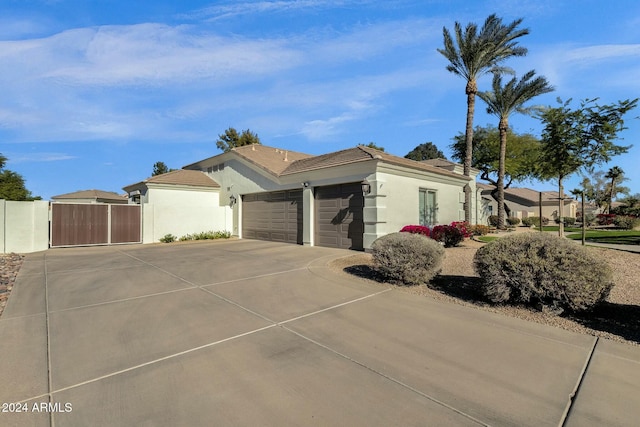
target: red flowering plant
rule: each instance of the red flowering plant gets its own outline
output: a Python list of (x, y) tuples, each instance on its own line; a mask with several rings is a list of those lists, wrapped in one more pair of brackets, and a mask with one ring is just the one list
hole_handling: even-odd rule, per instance
[(465, 221), (454, 221), (449, 225), (456, 228), (461, 231), (462, 235), (463, 234), (464, 238), (468, 238), (471, 237), (472, 233), (471, 233), (469, 224)]
[(464, 235), (462, 231), (458, 228), (450, 225), (439, 225), (434, 227), (431, 231), (431, 238), (437, 241), (442, 243), (445, 247), (449, 247), (458, 246), (464, 239)]
[(597, 216), (596, 214), (597, 221), (599, 225), (609, 225), (613, 224), (616, 216), (615, 214), (598, 214)]
[(430, 230), (428, 227), (420, 225), (408, 225), (403, 227), (400, 231), (401, 232), (406, 232), (414, 234), (421, 234), (427, 237), (431, 236), (430, 235)]

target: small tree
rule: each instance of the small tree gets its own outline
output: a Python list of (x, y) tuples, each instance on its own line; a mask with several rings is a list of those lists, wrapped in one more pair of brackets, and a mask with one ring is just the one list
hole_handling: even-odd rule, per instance
[(624, 172), (619, 166), (614, 166), (606, 173), (605, 178), (610, 180), (609, 186), (608, 197), (608, 213), (611, 213), (612, 204), (616, 194), (620, 192), (627, 192), (629, 191), (625, 188), (618, 185), (628, 179), (624, 177)]
[(38, 196), (33, 196), (31, 192), (26, 187), (24, 178), (20, 174), (10, 170), (4, 169), (5, 164), (8, 159), (0, 153), (0, 199), (15, 201), (26, 201), (39, 200), (42, 198)]
[(159, 162), (154, 163), (153, 167), (152, 176), (155, 176), (163, 174), (170, 172), (170, 170), (167, 165), (163, 162), (161, 161), (157, 161)]
[(384, 147), (379, 146), (377, 145), (373, 142), (369, 142), (369, 143), (365, 145), (363, 144), (358, 144), (363, 146), (381, 151), (385, 151)]
[[(542, 178), (558, 178), (559, 197), (558, 210), (560, 217), (563, 210), (563, 180), (574, 173), (581, 169), (592, 169), (595, 165), (607, 162), (615, 155), (626, 153), (630, 147), (613, 144), (619, 132), (625, 129), (623, 117), (626, 113), (637, 106), (638, 99), (619, 101), (615, 104), (605, 105), (596, 104), (596, 99), (582, 101), (578, 109), (570, 109), (570, 100), (563, 102), (559, 99), (560, 107), (549, 107), (538, 115), (545, 127), (542, 133), (542, 155), (540, 159), (540, 174)], [(559, 234), (563, 237), (564, 227), (561, 220), (559, 230)]]
[(426, 142), (417, 146), (406, 155), (404, 157), (408, 159), (419, 161), (442, 158), (442, 159), (446, 159), (446, 157), (442, 151), (438, 149), (438, 147), (431, 142)]
[[(540, 152), (541, 143), (536, 137), (530, 134), (517, 134), (510, 127), (507, 131), (508, 149), (505, 155), (505, 177), (504, 190), (508, 189), (512, 183), (534, 179), (537, 175), (537, 162)], [(500, 133), (497, 127), (489, 125), (485, 127), (478, 126), (474, 129), (472, 166), (480, 171), (480, 178), (495, 187), (490, 194), (497, 201), (497, 185), (500, 151)], [(450, 147), (453, 153), (452, 158), (462, 163), (465, 155), (466, 145), (464, 133), (460, 133), (453, 138), (454, 142)], [(510, 210), (505, 202), (504, 207), (506, 215), (510, 217)]]
[(225, 152), (227, 152), (236, 147), (254, 144), (262, 144), (257, 134), (252, 132), (248, 129), (243, 130), (239, 135), (236, 128), (230, 127), (222, 134), (218, 135), (218, 139), (216, 143), (217, 147)]

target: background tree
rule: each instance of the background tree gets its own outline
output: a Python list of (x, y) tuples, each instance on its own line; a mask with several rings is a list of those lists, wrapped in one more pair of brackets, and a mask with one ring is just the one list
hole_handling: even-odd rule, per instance
[[(614, 144), (618, 133), (625, 129), (623, 117), (626, 113), (637, 106), (638, 99), (621, 101), (608, 105), (598, 105), (595, 100), (588, 100), (582, 101), (578, 109), (570, 109), (570, 100), (563, 102), (559, 99), (560, 106), (548, 108), (538, 115), (544, 126), (542, 134), (542, 154), (540, 160), (540, 176), (546, 179), (553, 178), (558, 180), (559, 196), (558, 212), (562, 212), (563, 204), (563, 179), (582, 169), (591, 170), (595, 165), (608, 162), (614, 156), (628, 152), (629, 146), (622, 146)], [(560, 220), (559, 234), (563, 237), (564, 227)]]
[[(504, 190), (508, 189), (512, 183), (526, 181), (537, 177), (537, 162), (540, 155), (540, 141), (531, 134), (517, 134), (510, 127), (507, 131), (508, 149), (505, 156), (505, 169)], [(474, 131), (473, 144), (474, 148), (472, 160), (472, 167), (480, 170), (480, 178), (495, 187), (490, 194), (497, 201), (497, 187), (500, 147), (500, 132), (496, 126), (487, 125), (486, 127), (477, 126)], [(466, 144), (464, 133), (460, 133), (453, 138), (454, 142), (450, 147), (452, 151), (452, 159), (462, 162), (465, 156)], [(508, 217), (511, 211), (504, 202), (505, 213)]]
[(172, 171), (176, 169), (170, 169), (164, 162), (160, 161), (159, 161), (155, 163), (154, 163), (153, 167), (152, 176), (155, 176), (167, 173)]
[(37, 196), (32, 196), (31, 192), (26, 188), (24, 178), (18, 173), (5, 169), (4, 168), (8, 159), (0, 153), (0, 199), (15, 201), (24, 201), (41, 200), (41, 197)]
[(619, 184), (627, 179), (623, 177), (616, 184), (612, 189), (610, 179), (604, 171), (600, 170), (589, 174), (589, 176), (585, 176), (581, 183), (581, 188), (571, 192), (575, 195), (584, 191), (586, 200), (592, 203), (602, 212), (607, 212), (611, 213), (611, 200), (619, 195), (628, 193), (630, 189)]
[(438, 149), (438, 147), (431, 142), (426, 142), (417, 146), (403, 157), (413, 160), (420, 161), (439, 158), (446, 159), (446, 157), (442, 151)]
[(372, 148), (381, 151), (385, 151), (384, 147), (379, 146), (377, 145), (373, 142), (369, 142), (369, 143), (365, 145), (363, 144), (359, 144), (362, 145), (365, 147)]
[(524, 104), (537, 96), (554, 90), (543, 76), (534, 77), (536, 73), (532, 70), (526, 73), (519, 81), (514, 77), (503, 86), (501, 74), (495, 73), (492, 83), (492, 91), (481, 92), (477, 94), (487, 105), (487, 113), (494, 115), (499, 119), (498, 129), (500, 136), (500, 142), (497, 187), (498, 207), (498, 228), (504, 228), (505, 213), (504, 204), (504, 189), (505, 167), (507, 147), (507, 135), (509, 128), (508, 120), (510, 115), (514, 113), (529, 114), (533, 111), (533, 107), (524, 107)]
[[(473, 121), (475, 109), (475, 97), (478, 92), (477, 79), (483, 75), (492, 72), (510, 72), (510, 69), (498, 65), (510, 57), (526, 55), (527, 49), (517, 45), (516, 39), (529, 33), (529, 29), (517, 29), (523, 19), (518, 19), (507, 25), (503, 25), (502, 20), (492, 13), (485, 21), (479, 33), (476, 23), (468, 23), (464, 30), (459, 22), (454, 24), (455, 41), (447, 28), (443, 27), (444, 49), (436, 49), (449, 60), (448, 71), (465, 79), (466, 83), (465, 93), (467, 97), (467, 109), (465, 135), (466, 147), (466, 152), (463, 164), (465, 176), (470, 176), (473, 146)], [(465, 221), (470, 222), (471, 210), (471, 195), (469, 187), (465, 187)]]
[(254, 144), (262, 144), (257, 134), (252, 132), (248, 129), (243, 130), (239, 135), (236, 128), (230, 127), (222, 134), (218, 135), (218, 139), (216, 143), (217, 147), (225, 152), (227, 152), (236, 147)]
[(618, 192), (625, 192), (625, 188), (621, 191), (615, 191), (621, 189), (616, 187), (616, 186), (626, 180), (628, 179), (624, 177), (624, 172), (619, 166), (615, 166), (610, 168), (604, 177), (610, 180), (609, 184), (608, 199), (608, 213), (611, 213), (611, 209), (613, 200)]

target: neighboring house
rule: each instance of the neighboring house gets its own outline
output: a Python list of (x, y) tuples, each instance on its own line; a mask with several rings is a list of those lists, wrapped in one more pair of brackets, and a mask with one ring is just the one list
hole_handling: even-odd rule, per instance
[(76, 192), (53, 196), (52, 201), (60, 203), (79, 203), (83, 204), (88, 203), (98, 203), (121, 204), (128, 204), (128, 197), (125, 195), (120, 195), (114, 192), (98, 190), (83, 190)]
[[(523, 218), (540, 215), (540, 194), (542, 194), (542, 216), (552, 219), (557, 219), (558, 215), (559, 193), (555, 191), (544, 191), (540, 192), (529, 188), (509, 188), (504, 191), (505, 203), (511, 210), (510, 216), (514, 217)], [(487, 200), (488, 204), (488, 209), (491, 215), (497, 215), (498, 209), (497, 201), (490, 195), (494, 188), (493, 186), (477, 183), (478, 187), (482, 188), (482, 198)], [(578, 202), (565, 194), (563, 211), (561, 216), (575, 218), (578, 210)]]
[(177, 237), (200, 232), (230, 230), (232, 226), (231, 218), (232, 212), (230, 208), (220, 201), (220, 185), (205, 173), (192, 170), (177, 170), (167, 173), (151, 177), (137, 183), (124, 187), (131, 203), (137, 203), (142, 205), (142, 213), (143, 243), (157, 242), (167, 234), (172, 234)]
[[(233, 234), (240, 237), (361, 250), (369, 248), (378, 237), (397, 231), (407, 224), (445, 224), (464, 219), (464, 187), (468, 185), (475, 196), (471, 212), (477, 212), (476, 201), (479, 197), (475, 184), (475, 174), (470, 178), (446, 168), (402, 158), (371, 148), (362, 146), (317, 156), (260, 145), (248, 145), (187, 165), (184, 170), (204, 172), (219, 185), (219, 208), (231, 209), (231, 221), (224, 223)], [(133, 187), (125, 187), (131, 196)]]

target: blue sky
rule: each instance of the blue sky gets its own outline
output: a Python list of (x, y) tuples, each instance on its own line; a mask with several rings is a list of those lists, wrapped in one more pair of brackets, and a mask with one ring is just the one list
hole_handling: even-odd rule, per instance
[[(259, 1), (143, 0), (2, 0), (0, 6), (0, 152), (10, 159), (7, 167), (22, 174), (33, 194), (45, 198), (86, 188), (122, 192), (122, 187), (148, 177), (156, 160), (177, 168), (221, 152), (215, 147), (216, 136), (229, 127), (256, 131), (264, 144), (315, 155), (373, 142), (402, 157), (416, 146), (430, 140), (449, 156), (451, 139), (464, 130), (466, 106), (463, 80), (446, 71), (447, 60), (435, 50), (442, 46), (442, 26), (452, 29), (455, 21), (481, 23), (492, 12), (509, 22), (522, 16), (531, 34), (520, 39), (530, 54), (505, 63), (521, 75), (532, 69), (548, 78), (557, 91), (534, 99), (534, 104), (556, 105), (556, 97), (578, 100), (599, 97), (603, 104), (640, 96), (640, 5), (637, 1), (499, 0), (476, 1), (456, 0), (271, 0)], [(640, 109), (628, 115), (621, 143), (635, 147), (602, 168), (618, 165), (626, 172), (632, 192), (640, 192), (640, 119)], [(539, 133), (542, 125), (532, 117), (514, 115), (510, 121), (515, 131)], [(475, 125), (498, 124), (478, 98)], [(555, 182), (520, 184), (538, 189), (555, 189)], [(479, 81), (481, 91), (490, 89), (490, 76)], [(575, 187), (581, 178), (576, 175), (566, 185), (567, 190)]]

